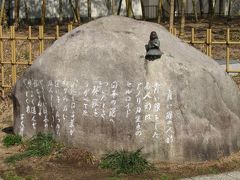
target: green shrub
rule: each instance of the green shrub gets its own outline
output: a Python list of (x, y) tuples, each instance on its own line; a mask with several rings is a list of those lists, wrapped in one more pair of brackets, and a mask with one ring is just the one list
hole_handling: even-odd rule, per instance
[(22, 143), (22, 137), (18, 135), (15, 135), (9, 134), (5, 136), (3, 140), (4, 141), (2, 141), (4, 146), (9, 147), (14, 145), (18, 145)]
[(38, 134), (32, 138), (27, 142), (26, 143), (26, 149), (25, 151), (21, 153), (15, 154), (6, 158), (5, 161), (5, 162), (10, 163), (14, 163), (15, 161), (19, 161), (23, 159), (28, 157), (41, 156), (45, 156), (50, 154), (53, 150), (56, 144), (56, 142), (53, 138), (51, 134)]
[(101, 164), (100, 162), (100, 167), (104, 169), (111, 169), (115, 171), (116, 173), (121, 174), (119, 173), (128, 174), (138, 174), (142, 173), (146, 170), (148, 170), (152, 168), (152, 166), (141, 154), (141, 149), (137, 149), (139, 150), (133, 152), (123, 151), (125, 150), (120, 151), (116, 151), (113, 153), (106, 154), (102, 159)]

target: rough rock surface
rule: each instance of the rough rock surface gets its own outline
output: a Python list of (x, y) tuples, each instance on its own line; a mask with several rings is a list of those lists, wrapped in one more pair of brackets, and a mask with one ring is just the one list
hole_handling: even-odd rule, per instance
[[(30, 137), (39, 132), (51, 132), (61, 141), (70, 146), (74, 146), (89, 150), (99, 157), (105, 152), (122, 149), (133, 150), (143, 147), (143, 152), (147, 154), (149, 159), (155, 162), (160, 161), (200, 161), (215, 158), (235, 152), (240, 149), (240, 98), (239, 89), (227, 74), (223, 72), (219, 65), (210, 58), (169, 33), (162, 27), (157, 24), (139, 21), (123, 17), (111, 16), (96, 20), (75, 29), (58, 40), (39, 57), (17, 82), (13, 90), (15, 123), (13, 131), (26, 137)], [(150, 61), (144, 60), (145, 52), (144, 45), (148, 42), (151, 31), (156, 31), (161, 43), (161, 49), (164, 53), (160, 60)]]

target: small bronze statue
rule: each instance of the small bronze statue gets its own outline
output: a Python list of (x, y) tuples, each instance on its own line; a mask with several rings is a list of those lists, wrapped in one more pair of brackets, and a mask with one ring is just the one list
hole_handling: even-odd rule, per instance
[(162, 54), (163, 54), (160, 49), (160, 42), (158, 38), (157, 33), (154, 31), (152, 31), (150, 35), (150, 39), (147, 45), (145, 45), (145, 48), (147, 52), (145, 58), (145, 59), (150, 60), (152, 61), (156, 59), (161, 58)]

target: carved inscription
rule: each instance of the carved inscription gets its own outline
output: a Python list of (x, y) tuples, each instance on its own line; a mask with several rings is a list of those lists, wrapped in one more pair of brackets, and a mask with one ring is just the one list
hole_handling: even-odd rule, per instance
[[(75, 129), (76, 118), (85, 118), (90, 117), (116, 123), (117, 118), (119, 117), (135, 121), (135, 136), (139, 137), (144, 135), (143, 125), (149, 122), (154, 123), (154, 128), (152, 134), (152, 138), (156, 140), (160, 139), (161, 134), (164, 134), (165, 142), (169, 144), (174, 141), (174, 133), (173, 120), (174, 116), (172, 106), (173, 108), (173, 91), (170, 87), (166, 93), (161, 88), (161, 84), (158, 82), (153, 83), (133, 82), (126, 81), (124, 84), (117, 81), (108, 82), (104, 81), (84, 82), (80, 82), (77, 80), (70, 81), (64, 80), (49, 81), (42, 80), (24, 79), (23, 82), (26, 88), (25, 95), (25, 110), (20, 113), (20, 135), (24, 133), (25, 123), (26, 119), (30, 119), (33, 130), (36, 130), (40, 119), (42, 119), (42, 123), (45, 131), (53, 127), (57, 135), (60, 136), (61, 128), (61, 124), (67, 124), (68, 131), (70, 136), (74, 135)], [(162, 103), (166, 104), (167, 107), (162, 107)], [(165, 124), (164, 129), (161, 124)], [(164, 113), (164, 117), (160, 115)]]

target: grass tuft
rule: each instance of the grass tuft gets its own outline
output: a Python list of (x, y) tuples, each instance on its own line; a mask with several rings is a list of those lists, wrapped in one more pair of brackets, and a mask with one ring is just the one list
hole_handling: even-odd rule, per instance
[(6, 158), (5, 161), (7, 163), (13, 163), (17, 161), (19, 161), (25, 158), (37, 156), (39, 157), (49, 155), (53, 150), (56, 144), (56, 142), (53, 138), (51, 134), (38, 134), (32, 138), (26, 143), (26, 147), (27, 147), (25, 151), (21, 153), (15, 154)]
[(44, 156), (49, 155), (52, 151), (56, 143), (56, 142), (51, 134), (38, 134), (32, 138), (27, 144), (27, 148), (26, 151), (28, 151), (35, 156)]
[(22, 137), (18, 135), (15, 135), (9, 134), (4, 137), (3, 141), (2, 141), (4, 146), (8, 147), (21, 144), (22, 142)]
[(141, 155), (141, 149), (136, 150), (138, 151), (129, 152), (124, 150), (120, 151), (116, 151), (113, 153), (106, 154), (102, 159), (101, 164), (100, 162), (100, 167), (104, 169), (110, 169), (114, 170), (117, 174), (123, 173), (124, 174), (140, 174), (147, 170), (148, 170), (152, 169), (152, 165)]
[(3, 176), (4, 180), (23, 180), (25, 179), (19, 176), (13, 171), (7, 171), (3, 173)]

